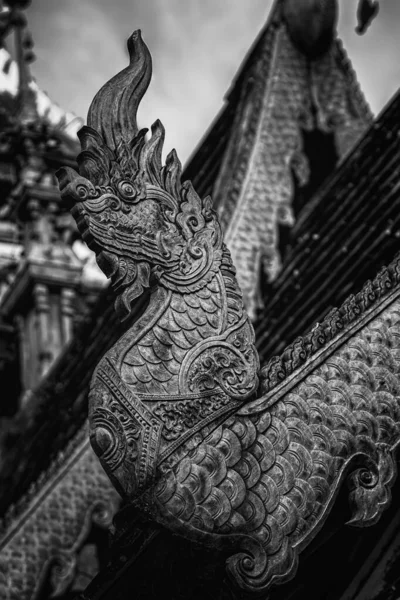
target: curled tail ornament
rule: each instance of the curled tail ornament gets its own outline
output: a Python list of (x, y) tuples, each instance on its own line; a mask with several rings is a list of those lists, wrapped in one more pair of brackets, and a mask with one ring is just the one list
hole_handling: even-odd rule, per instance
[(58, 173), (62, 197), (69, 205), (84, 239), (94, 251), (115, 292), (115, 307), (122, 320), (132, 313), (133, 300), (148, 290), (149, 300), (146, 309), (102, 359), (93, 374), (89, 403), (91, 442), (112, 482), (124, 497), (176, 533), (228, 553), (227, 570), (235, 584), (248, 592), (265, 593), (271, 584), (288, 580), (295, 572), (298, 555), (323, 525), (343, 480), (350, 478), (354, 525), (374, 524), (388, 503), (395, 470), (393, 455), (400, 437), (400, 269), (398, 260), (313, 330), (309, 336), (298, 340), (260, 372), (253, 330), (245, 312), (230, 255), (223, 242), (220, 225), (210, 198), (200, 199), (189, 182), (181, 183), (181, 166), (174, 150), (162, 165), (163, 127), (157, 120), (148, 139), (145, 130), (137, 131), (135, 111), (152, 75), (150, 54), (137, 31), (128, 44), (132, 63), (100, 90), (90, 109), (89, 125), (80, 131), (82, 151), (78, 159), (79, 173), (67, 167)]

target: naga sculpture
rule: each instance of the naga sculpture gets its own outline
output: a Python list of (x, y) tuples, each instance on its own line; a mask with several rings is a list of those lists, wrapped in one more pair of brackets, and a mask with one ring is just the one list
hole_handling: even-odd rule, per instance
[(145, 310), (99, 363), (92, 378), (89, 413), (92, 444), (115, 487), (129, 501), (174, 532), (228, 553), (227, 573), (246, 592), (265, 593), (271, 583), (286, 580), (294, 574), (298, 556), (324, 523), (342, 482), (349, 477), (354, 525), (374, 524), (389, 501), (389, 486), (395, 477), (394, 451), (400, 437), (400, 307), (393, 299), (399, 295), (400, 260), (383, 270), (375, 281), (316, 326), (307, 337), (298, 339), (281, 355), (260, 371), (253, 330), (244, 310), (232, 263), (210, 198), (201, 200), (189, 182), (181, 183), (181, 165), (173, 150), (162, 167), (163, 127), (156, 121), (150, 139), (136, 125), (136, 111), (151, 78), (151, 57), (138, 31), (128, 41), (131, 64), (102, 88), (89, 108), (88, 125), (79, 132), (83, 152), (78, 156), (79, 174), (69, 167), (58, 172), (62, 198), (69, 203), (84, 240), (96, 252), (98, 263), (111, 280), (116, 296), (115, 308), (123, 320), (131, 313), (133, 300), (145, 292), (149, 297)]

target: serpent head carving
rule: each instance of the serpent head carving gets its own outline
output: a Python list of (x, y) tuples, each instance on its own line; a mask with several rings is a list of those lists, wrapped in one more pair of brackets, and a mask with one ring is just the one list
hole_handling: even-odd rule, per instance
[(202, 287), (211, 279), (221, 263), (222, 234), (209, 197), (201, 200), (188, 182), (181, 185), (181, 165), (175, 151), (171, 151), (162, 167), (162, 151), (165, 131), (159, 120), (153, 124), (150, 139), (146, 140), (147, 129), (138, 130), (135, 116), (139, 102), (147, 87), (151, 76), (151, 58), (139, 32), (135, 32), (128, 41), (131, 62), (129, 66), (109, 82), (98, 92), (89, 110), (87, 127), (83, 127), (79, 133), (82, 151), (78, 158), (79, 175), (71, 168), (62, 169), (58, 174), (63, 198), (69, 202), (83, 238), (96, 253), (99, 266), (112, 281), (113, 287), (118, 295), (116, 307), (121, 319), (129, 315), (132, 300), (141, 294), (145, 288), (160, 282), (169, 289), (180, 289), (189, 292)]

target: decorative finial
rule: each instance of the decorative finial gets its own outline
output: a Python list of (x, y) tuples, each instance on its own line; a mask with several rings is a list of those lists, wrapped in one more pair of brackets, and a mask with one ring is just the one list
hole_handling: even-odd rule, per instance
[(314, 58), (323, 53), (330, 47), (335, 34), (338, 12), (337, 0), (284, 0), (283, 5), (283, 13), (291, 39), (297, 48), (310, 58)]
[(359, 3), (357, 13), (358, 24), (355, 30), (357, 34), (362, 35), (365, 33), (372, 21), (377, 15), (379, 11), (379, 2), (375, 0), (359, 0)]
[(96, 95), (89, 109), (87, 121), (88, 126), (97, 131), (103, 138), (108, 147), (115, 151), (121, 141), (129, 143), (138, 132), (136, 117), (139, 104), (149, 85), (152, 72), (152, 63), (150, 53), (141, 36), (141, 31), (137, 30), (132, 34), (127, 43), (131, 63), (104, 85)]

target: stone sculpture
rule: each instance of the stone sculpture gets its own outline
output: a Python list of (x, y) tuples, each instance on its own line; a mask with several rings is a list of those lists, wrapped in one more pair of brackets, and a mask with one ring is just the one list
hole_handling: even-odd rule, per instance
[(148, 293), (147, 308), (100, 362), (92, 378), (89, 414), (92, 444), (115, 487), (128, 500), (157, 521), (184, 537), (218, 548), (230, 555), (226, 566), (231, 577), (246, 592), (264, 593), (272, 583), (284, 581), (295, 573), (298, 555), (323, 525), (343, 480), (350, 476), (354, 525), (374, 524), (389, 501), (389, 488), (395, 473), (393, 453), (400, 437), (400, 307), (396, 300), (399, 294), (400, 260), (383, 270), (375, 281), (316, 326), (308, 337), (296, 340), (282, 355), (260, 371), (253, 330), (244, 310), (232, 263), (210, 198), (201, 200), (189, 182), (180, 183), (181, 166), (174, 150), (162, 165), (163, 127), (156, 121), (150, 139), (136, 125), (136, 111), (151, 78), (151, 57), (138, 31), (128, 41), (131, 64), (100, 89), (89, 110), (88, 125), (79, 132), (83, 152), (78, 156), (79, 174), (69, 167), (58, 172), (62, 197), (70, 206), (84, 239), (96, 253), (99, 265), (111, 280), (116, 296), (115, 307), (122, 320), (130, 314), (135, 297)]

